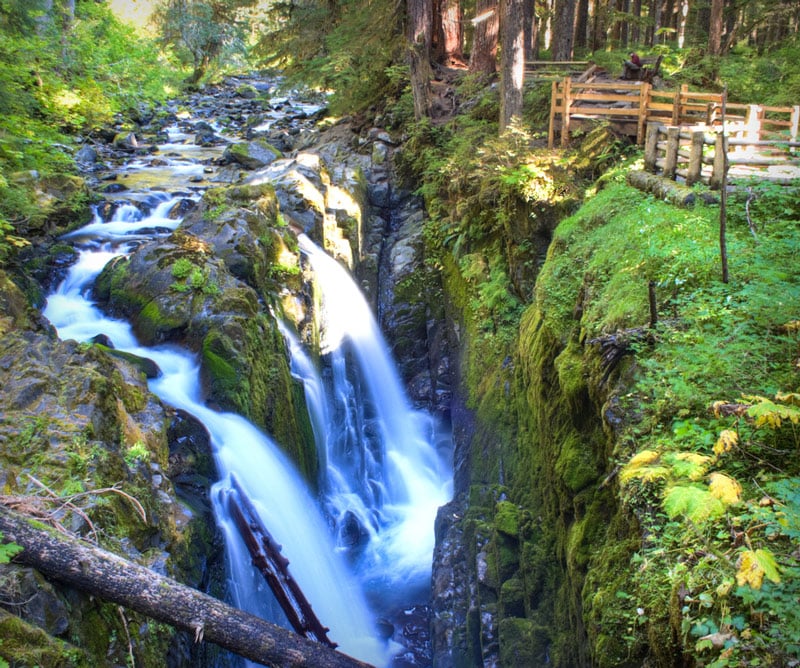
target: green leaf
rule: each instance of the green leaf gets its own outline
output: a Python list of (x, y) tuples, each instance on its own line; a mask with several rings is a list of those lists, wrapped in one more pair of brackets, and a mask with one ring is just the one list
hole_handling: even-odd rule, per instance
[(664, 509), (671, 518), (683, 516), (696, 523), (700, 524), (723, 515), (725, 511), (725, 505), (706, 488), (696, 485), (674, 485), (666, 491), (663, 503)]

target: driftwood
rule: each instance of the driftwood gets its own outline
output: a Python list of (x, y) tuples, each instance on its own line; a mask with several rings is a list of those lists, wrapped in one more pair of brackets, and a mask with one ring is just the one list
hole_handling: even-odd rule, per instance
[(368, 668), (367, 664), (336, 651), (320, 643), (309, 640), (156, 573), (149, 569), (73, 537), (65, 536), (0, 505), (0, 529), (4, 541), (16, 543), (24, 548), (13, 560), (33, 567), (48, 577), (102, 599), (116, 603), (185, 631), (193, 632), (196, 642), (209, 641), (248, 659), (268, 666), (320, 668)]
[(696, 193), (690, 188), (664, 177), (641, 170), (633, 170), (628, 173), (627, 180), (630, 185), (642, 191), (651, 193), (659, 198), (677, 206), (688, 207), (693, 206), (697, 199)]
[(264, 526), (258, 514), (236, 478), (231, 475), (233, 488), (228, 497), (228, 508), (251, 555), (253, 565), (257, 567), (266, 580), (291, 625), (297, 633), (333, 648), (338, 646), (327, 638), (328, 629), (320, 622), (298, 584), (288, 570), (289, 561), (281, 552), (281, 547)]

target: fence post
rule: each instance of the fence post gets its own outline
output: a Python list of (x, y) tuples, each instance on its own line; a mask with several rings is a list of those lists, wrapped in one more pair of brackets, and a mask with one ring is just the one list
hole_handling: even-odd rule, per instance
[(681, 105), (681, 91), (676, 91), (674, 94), (673, 99), (671, 121), (671, 125), (677, 125), (679, 124)]
[[(551, 149), (554, 147), (555, 126), (555, 119), (557, 112), (558, 86), (558, 80), (553, 80), (551, 88), (551, 100), (550, 119), (548, 137), (548, 148)], [(562, 123), (563, 121), (563, 114), (562, 116)]]
[[(798, 131), (800, 128), (800, 106), (796, 105), (792, 107), (791, 119), (790, 132), (790, 141), (795, 142), (797, 141)], [(796, 151), (796, 147), (790, 147), (792, 152)]]
[(563, 109), (561, 135), (561, 147), (567, 147), (569, 142), (570, 120), (571, 91), (570, 80), (567, 76), (563, 82), (564, 95), (563, 96)]
[(748, 141), (752, 141), (755, 142), (760, 140), (761, 130), (761, 120), (763, 113), (762, 107), (757, 104), (749, 104), (745, 124), (744, 138)]
[(726, 161), (724, 135), (724, 124), (722, 131), (716, 133), (712, 174), (708, 185), (713, 189), (717, 189), (721, 187), (723, 182), (723, 178), (725, 174)]
[(663, 172), (665, 177), (670, 179), (674, 179), (677, 165), (678, 152), (679, 148), (680, 131), (679, 127), (672, 126), (667, 129), (667, 141)]
[(702, 157), (705, 140), (705, 132), (702, 130), (692, 131), (690, 154), (686, 180), (686, 184), (690, 186), (697, 182), (701, 179), (702, 171)]
[(653, 173), (657, 173), (657, 165), (658, 139), (661, 128), (660, 123), (647, 123), (647, 131), (645, 145), (644, 165), (646, 171)]
[(646, 82), (645, 82), (640, 86), (639, 109), (637, 123), (637, 145), (642, 145), (645, 138), (645, 126), (647, 115), (647, 111), (652, 85)]

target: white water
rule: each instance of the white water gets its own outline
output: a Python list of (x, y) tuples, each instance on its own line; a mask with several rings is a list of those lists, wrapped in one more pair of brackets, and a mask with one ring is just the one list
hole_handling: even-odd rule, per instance
[[(117, 207), (111, 222), (96, 217), (89, 225), (68, 235), (81, 254), (60, 287), (48, 298), (45, 313), (62, 337), (85, 341), (101, 333), (108, 336), (116, 348), (155, 360), (164, 374), (149, 386), (166, 403), (191, 413), (208, 428), (221, 477), (212, 494), (218, 522), (226, 536), (233, 602), (240, 607), (285, 626), (283, 615), (228, 517), (227, 502), (233, 473), (288, 559), (291, 571), (323, 624), (331, 628), (329, 636), (346, 653), (377, 665), (386, 664), (391, 648), (374, 638), (372, 616), (388, 614), (398, 606), (425, 603), (429, 594), (435, 513), (451, 496), (450, 437), (429, 416), (410, 408), (381, 334), (365, 300), (347, 272), (307, 239), (301, 239), (302, 248), (315, 272), (323, 310), (320, 315), (325, 355), (321, 373), (297, 340), (288, 333), (294, 373), (303, 380), (322, 467), (322, 499), (311, 498), (303, 481), (271, 440), (240, 416), (214, 411), (203, 405), (195, 356), (174, 346), (140, 347), (127, 323), (105, 317), (86, 296), (96, 277), (110, 259), (130, 252), (141, 239), (177, 228), (181, 220), (168, 217), (180, 198), (148, 190), (155, 185), (186, 192), (185, 176), (199, 171), (185, 150), (178, 158), (156, 168), (134, 159), (128, 179), (142, 188), (119, 195), (128, 202)], [(354, 546), (352, 529), (361, 534)], [(173, 130), (169, 137), (181, 141)]]
[(307, 399), (318, 434), (318, 445), (325, 452), (326, 476), (323, 482), (326, 510), (341, 528), (356, 519), (364, 534), (364, 545), (355, 551), (357, 571), (373, 601), (399, 603), (413, 591), (418, 595), (429, 587), (431, 560), (435, 541), (434, 522), (438, 508), (450, 500), (452, 492), (450, 437), (426, 414), (410, 409), (393, 362), (370, 308), (348, 271), (301, 234), (299, 239), (301, 251), (307, 256), (315, 274), (315, 288), (321, 292), (320, 335), (322, 349), (328, 360), (327, 379), (323, 382), (310, 362), (302, 358), (296, 344), (292, 347), (297, 373), (306, 381)]
[[(213, 491), (216, 516), (226, 535), (232, 569), (231, 580), (236, 605), (280, 624), (282, 615), (260, 576), (250, 564), (250, 556), (228, 519), (225, 502), (230, 486), (229, 475), (233, 472), (259, 512), (263, 523), (282, 546), (293, 576), (303, 590), (320, 620), (330, 628), (329, 638), (338, 644), (341, 651), (377, 665), (386, 661), (386, 648), (375, 639), (372, 622), (357, 581), (349, 572), (333, 545), (327, 526), (299, 476), (272, 441), (239, 415), (215, 412), (205, 406), (199, 392), (198, 364), (193, 355), (176, 347), (164, 346), (145, 348), (139, 345), (127, 323), (107, 318), (87, 299), (88, 290), (107, 261), (130, 249), (126, 229), (134, 233), (160, 219), (158, 210), (154, 219), (131, 216), (126, 228), (124, 221), (116, 220), (100, 229), (102, 244), (93, 239), (82, 248), (78, 260), (57, 290), (48, 299), (43, 313), (57, 329), (60, 337), (86, 341), (101, 333), (108, 336), (116, 348), (155, 360), (163, 375), (150, 383), (151, 389), (166, 403), (185, 410), (199, 419), (209, 431), (221, 479)], [(73, 235), (85, 241), (100, 223), (96, 220)]]

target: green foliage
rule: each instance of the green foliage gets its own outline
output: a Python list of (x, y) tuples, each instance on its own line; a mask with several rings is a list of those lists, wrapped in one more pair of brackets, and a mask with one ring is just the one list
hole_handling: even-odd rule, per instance
[(4, 263), (23, 242), (14, 232), (17, 225), (23, 225), (41, 213), (34, 190), (35, 179), (19, 176), (35, 173), (43, 177), (73, 170), (71, 140), (64, 132), (90, 129), (108, 122), (119, 112), (137, 111), (150, 100), (161, 100), (170, 92), (169, 68), (152, 66), (163, 61), (152, 42), (136, 36), (132, 29), (119, 23), (113, 16), (105, 3), (81, 2), (76, 4), (74, 20), (68, 25), (43, 11), (45, 3), (4, 0), (0, 5), (0, 263)]
[(138, 440), (126, 450), (124, 457), (126, 464), (131, 468), (135, 468), (140, 463), (150, 462), (150, 452), (144, 442), (140, 440)]
[(244, 19), (244, 10), (254, 6), (258, 0), (161, 0), (154, 11), (153, 20), (159, 31), (162, 45), (173, 48), (180, 62), (192, 66), (193, 71), (188, 80), (192, 84), (198, 83), (206, 73), (211, 65), (224, 54), (231, 55), (236, 52), (244, 53), (246, 30), (249, 24)]
[(8, 563), (12, 557), (22, 551), (22, 547), (14, 543), (6, 543), (2, 542), (3, 536), (2, 532), (0, 532), (0, 564)]
[(338, 3), (276, 2), (268, 13), (269, 23), (260, 34), (254, 52), (264, 65), (278, 67), (289, 76), (289, 83), (301, 82), (330, 93), (330, 109), (335, 114), (359, 112), (374, 104), (384, 104), (386, 99), (399, 94), (407, 79), (406, 69), (396, 66), (402, 59), (402, 5), (387, 1), (346, 0)]

